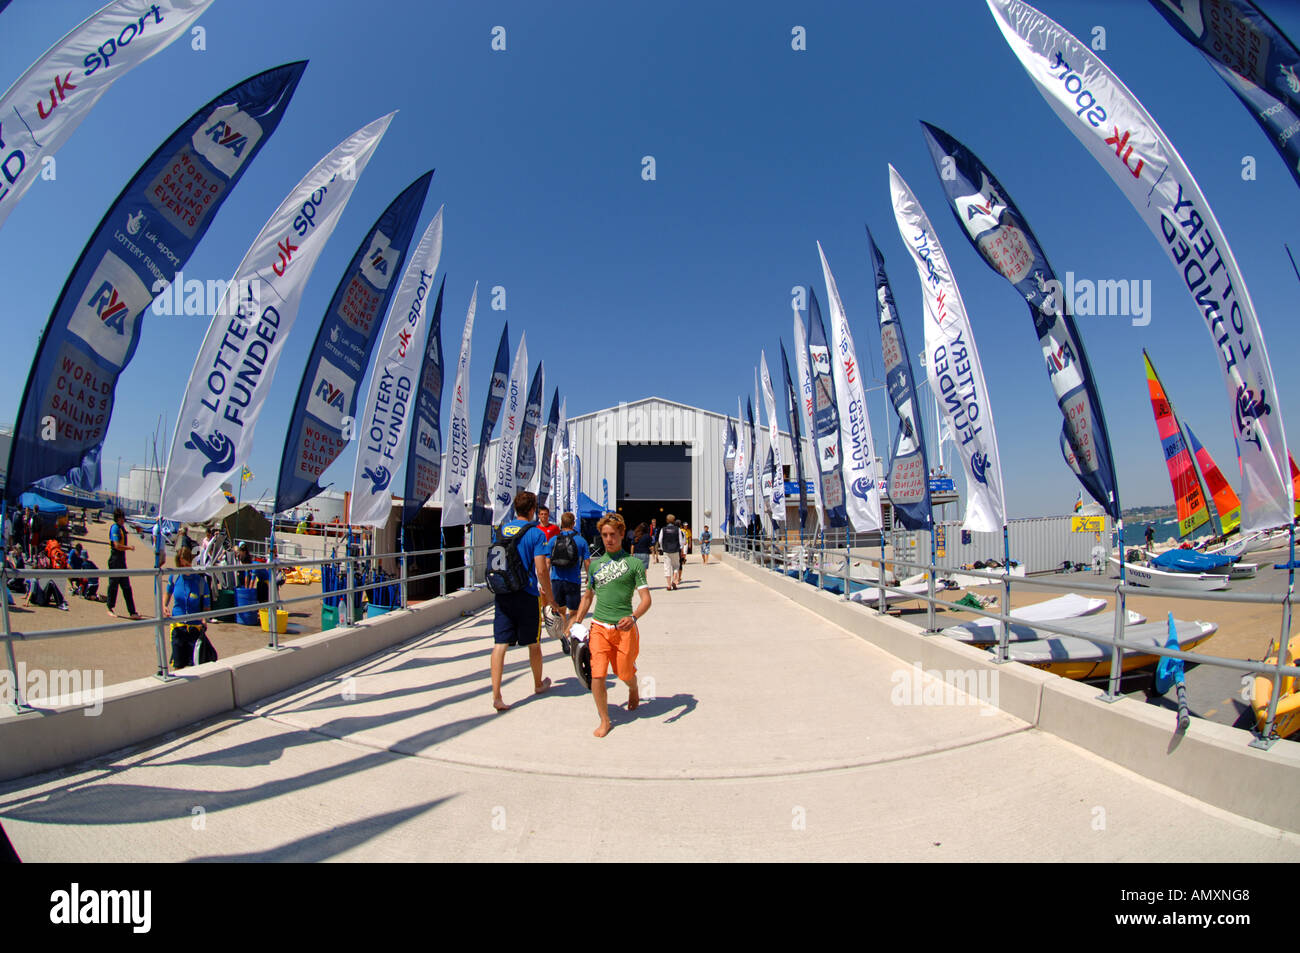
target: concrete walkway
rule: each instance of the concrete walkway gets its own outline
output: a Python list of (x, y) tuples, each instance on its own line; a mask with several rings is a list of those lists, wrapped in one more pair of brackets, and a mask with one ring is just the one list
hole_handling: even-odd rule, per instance
[[(24, 860), (852, 860), (1300, 861), (1300, 838), (1221, 811), (1159, 786), (958, 693), (949, 705), (912, 704), (910, 661), (897, 660), (721, 563), (702, 567), (695, 557), (682, 590), (665, 592), (652, 565), (654, 607), (642, 626), (643, 708), (618, 712), (608, 738), (592, 738), (597, 713), (555, 640), (545, 643), (552, 692), (534, 698), (524, 650), (510, 650), (505, 696), (516, 707), (500, 716), (491, 711), (487, 664), (491, 641), (491, 610), (277, 698), (113, 756), (0, 786), (0, 820)], [(611, 701), (626, 701), (622, 685), (611, 689)]]

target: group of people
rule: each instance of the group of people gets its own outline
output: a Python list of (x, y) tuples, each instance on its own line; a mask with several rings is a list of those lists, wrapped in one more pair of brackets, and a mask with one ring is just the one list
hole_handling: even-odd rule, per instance
[[(58, 537), (57, 524), (34, 508), (26, 507), (14, 513), (10, 526), (10, 544), (4, 555), (4, 564), (7, 570), (94, 570), (98, 568), (78, 541), (66, 553)], [(15, 577), (8, 580), (9, 599), (14, 593), (26, 595), (25, 606), (54, 607), (67, 611), (70, 607), (60, 584), (60, 577), (35, 576), (28, 578)], [(98, 578), (89, 576), (68, 578), (71, 593), (92, 601), (100, 600)]]

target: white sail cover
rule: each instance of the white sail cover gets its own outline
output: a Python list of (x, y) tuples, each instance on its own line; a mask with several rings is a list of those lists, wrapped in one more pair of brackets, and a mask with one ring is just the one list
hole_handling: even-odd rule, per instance
[(1009, 45), (1053, 110), (1109, 174), (1136, 209), (1179, 272), (1210, 335), (1228, 394), (1243, 477), (1242, 533), (1289, 523), (1292, 518), (1292, 489), (1281, 405), (1262, 333), (1246, 284), (1223, 232), (1198, 184), (1167, 136), (1125, 85), (1082, 42), (1030, 5), (1014, 0), (987, 0), (996, 21)]
[(922, 288), (925, 312), (925, 364), (931, 389), (962, 458), (967, 480), (967, 509), (962, 528), (977, 532), (998, 532), (1006, 522), (1005, 496), (991, 405), (967, 312), (944, 251), (926, 214), (899, 173), (890, 165), (890, 186), (898, 230), (915, 263)]
[(380, 527), (388, 521), (392, 506), (391, 484), (399, 465), (405, 461), (409, 421), (418, 396), (419, 376), (425, 349), (427, 309), (442, 249), (443, 233), (443, 211), (441, 207), (427, 228), (408, 263), (389, 310), (375, 353), (369, 393), (356, 427), (358, 446), (351, 492), (350, 523)]
[(498, 446), (492, 497), (493, 503), (493, 521), (496, 525), (513, 516), (513, 502), (516, 490), (515, 471), (517, 456), (517, 443), (522, 426), (528, 387), (526, 335), (522, 333), (517, 347), (502, 412), (502, 433)]
[[(187, 32), (213, 0), (116, 0), (89, 17), (49, 48), (0, 98), (0, 226), (43, 171), (43, 161), (62, 146), (113, 83)], [(41, 13), (60, 8), (48, 4)]]
[(288, 195), (259, 234), (235, 274), (209, 328), (184, 395), (166, 469), (160, 510), (165, 519), (198, 522), (216, 514), (211, 504), (220, 485), (249, 460), (256, 424), (267, 396), (283, 346), (295, 320), (305, 285), (367, 164), (396, 113), (375, 120), (351, 135), (321, 160)]
[(445, 472), (443, 484), (441, 526), (462, 526), (469, 523), (464, 491), (470, 472), (472, 449), (468, 415), (470, 358), (472, 333), (476, 309), (477, 287), (475, 283), (463, 330), (449, 420)]
[[(811, 439), (813, 432), (813, 414), (814, 392), (808, 353), (807, 336), (802, 320), (796, 308), (793, 313), (795, 356), (799, 381), (799, 402), (805, 439)], [(813, 489), (813, 499), (817, 516), (817, 524), (813, 532), (820, 532), (827, 524), (822, 500), (818, 464), (814, 455), (811, 484)], [(804, 453), (801, 446), (796, 452)]]
[(854, 342), (839, 292), (819, 241), (818, 248), (827, 294), (832, 336), (832, 365), (840, 422), (841, 443), (847, 511), (854, 531), (867, 532), (883, 529), (880, 493), (880, 483), (875, 462), (874, 444)]
[(769, 439), (774, 457), (774, 475), (768, 501), (770, 505), (772, 517), (777, 523), (785, 523), (784, 474), (778, 423), (773, 385), (765, 356), (765, 351), (761, 351), (760, 378), (769, 425)]
[(747, 486), (752, 477), (749, 461), (749, 442), (745, 427), (745, 420), (739, 396), (738, 398), (737, 435), (737, 449), (734, 473), (734, 495), (737, 511), (737, 533), (742, 536), (746, 534), (752, 513), (747, 493)]

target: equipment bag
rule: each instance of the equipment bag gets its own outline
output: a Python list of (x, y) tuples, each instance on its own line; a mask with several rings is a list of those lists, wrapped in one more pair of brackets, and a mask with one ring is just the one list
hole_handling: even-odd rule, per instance
[(576, 566), (579, 560), (579, 551), (574, 536), (570, 533), (562, 532), (554, 540), (551, 558), (551, 563), (554, 568), (561, 569), (567, 569)]
[(518, 546), (524, 535), (532, 528), (537, 526), (537, 522), (530, 522), (518, 528), (516, 532), (508, 538), (504, 537), (504, 522), (497, 530), (497, 538), (487, 552), (487, 567), (485, 579), (488, 588), (495, 594), (507, 594), (527, 590), (531, 576), (518, 552)]

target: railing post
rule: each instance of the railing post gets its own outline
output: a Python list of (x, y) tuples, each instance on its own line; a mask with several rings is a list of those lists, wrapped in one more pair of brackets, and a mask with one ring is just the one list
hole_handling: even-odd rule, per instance
[(339, 604), (338, 627), (348, 627), (352, 625), (353, 561), (350, 545), (345, 550), (344, 562), (345, 584), (342, 600)]
[(1116, 585), (1117, 605), (1115, 628), (1115, 643), (1112, 647), (1111, 670), (1106, 692), (1098, 696), (1099, 699), (1110, 704), (1121, 699), (1120, 686), (1122, 675), (1122, 649), (1118, 643), (1123, 639), (1126, 623), (1126, 596), (1122, 582)]
[(441, 597), (447, 595), (447, 583), (446, 548), (445, 543), (439, 548), (439, 569), (440, 573), (439, 578), (440, 582), (439, 593)]
[(1282, 676), (1280, 669), (1286, 662), (1290, 645), (1292, 617), (1292, 598), (1294, 590), (1294, 584), (1296, 560), (1295, 545), (1295, 524), (1290, 527), (1290, 537), (1288, 571), (1288, 588), (1283, 601), (1283, 612), (1282, 629), (1278, 644), (1277, 661), (1273, 675), (1271, 695), (1264, 726), (1258, 737), (1252, 740), (1251, 746), (1267, 749), (1277, 740), (1274, 734), (1274, 723), (1279, 700)]
[(154, 573), (156, 649), (159, 665), (157, 676), (165, 681), (172, 678), (169, 668), (169, 660), (166, 648), (165, 626), (163, 612), (162, 576), (163, 568), (155, 566)]
[(12, 704), (15, 714), (33, 711), (23, 700), (23, 683), (17, 676), (16, 662), (12, 644), (12, 636), (8, 605), (10, 597), (9, 592), (6, 568), (0, 560), (0, 585), (4, 590), (4, 599), (0, 606), (0, 624), (2, 622), (6, 653), (6, 662), (14, 692)]
[(274, 549), (268, 554), (269, 578), (269, 593), (271, 605), (267, 610), (270, 639), (268, 647), (275, 651), (279, 651), (278, 638), (278, 584), (277, 580), (279, 559)]
[(407, 554), (404, 549), (400, 554), (400, 608), (405, 609), (408, 607), (408, 567)]

